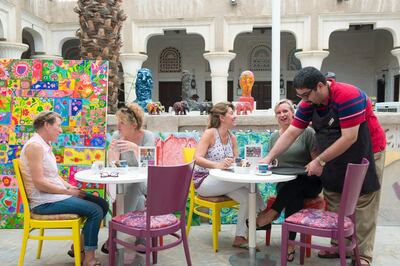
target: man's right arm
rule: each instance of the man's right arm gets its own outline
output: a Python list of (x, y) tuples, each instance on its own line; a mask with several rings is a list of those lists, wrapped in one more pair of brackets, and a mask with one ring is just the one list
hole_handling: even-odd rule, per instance
[(288, 149), (297, 138), (299, 136), (300, 136), (304, 129), (298, 128), (292, 125), (290, 125), (286, 131), (280, 136), (275, 144), (266, 157), (265, 157), (259, 162), (264, 163), (269, 163), (276, 158), (281, 154)]
[(71, 195), (71, 190), (65, 188), (61, 188), (45, 180), (43, 176), (43, 164), (42, 166), (43, 152), (44, 152), (42, 146), (36, 143), (31, 143), (26, 147), (25, 154), (28, 161), (28, 165), (31, 175), (34, 186), (39, 190), (47, 193), (60, 194), (64, 194)]

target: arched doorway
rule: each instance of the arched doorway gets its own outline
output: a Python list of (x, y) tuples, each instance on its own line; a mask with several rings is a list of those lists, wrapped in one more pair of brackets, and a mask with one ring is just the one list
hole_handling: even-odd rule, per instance
[(26, 44), (30, 47), (26, 51), (22, 53), (21, 58), (22, 59), (27, 59), (31, 58), (32, 55), (35, 54), (35, 42), (33, 37), (32, 34), (24, 29), (22, 33), (22, 43)]
[(205, 100), (205, 80), (211, 80), (210, 73), (206, 74), (207, 61), (203, 56), (205, 44), (202, 36), (195, 34), (187, 34), (185, 30), (166, 30), (163, 35), (152, 36), (147, 43), (147, 49), (148, 59), (143, 63), (143, 67), (149, 68), (152, 72), (154, 82), (153, 99), (160, 101), (165, 106), (166, 110), (175, 102), (180, 100), (182, 93), (182, 71), (189, 71), (190, 86), (189, 91), (189, 95), (198, 94), (201, 100)]
[[(234, 62), (235, 67), (233, 73), (233, 79), (238, 80), (242, 71), (246, 70), (250, 70), (254, 73), (255, 81), (252, 92), (255, 101), (258, 109), (266, 109), (271, 108), (271, 28), (263, 27), (257, 28), (250, 32), (242, 33), (237, 35), (234, 42), (234, 51), (236, 55)], [(293, 52), (296, 48), (296, 41), (294, 35), (288, 32), (281, 32), (281, 85), (280, 92), (281, 98), (286, 97), (296, 99), (291, 88), (294, 75), (297, 70), (296, 59), (293, 59)], [(240, 89), (237, 81), (237, 86), (238, 98), (240, 95)]]
[(80, 42), (80, 41), (81, 40), (73, 38), (75, 39), (71, 39), (64, 42), (62, 46), (62, 56), (64, 59), (71, 60), (76, 60), (81, 59)]
[(322, 63), (321, 71), (326, 72), (330, 71), (336, 73), (337, 80), (355, 85), (364, 91), (370, 96), (380, 101), (393, 101), (395, 98), (395, 75), (398, 74), (398, 64), (397, 60), (391, 53), (393, 46), (393, 36), (389, 31), (381, 29), (375, 29), (371, 23), (366, 25), (351, 25), (347, 31), (336, 31), (332, 33), (329, 39), (329, 55)]

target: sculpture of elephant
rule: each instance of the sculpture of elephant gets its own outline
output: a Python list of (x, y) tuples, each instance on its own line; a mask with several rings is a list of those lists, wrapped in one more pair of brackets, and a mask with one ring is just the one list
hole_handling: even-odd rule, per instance
[(160, 102), (149, 102), (147, 105), (147, 109), (149, 114), (152, 115), (160, 115), (161, 111), (162, 113), (163, 107)]
[(237, 102), (235, 107), (236, 109), (237, 116), (238, 115), (247, 115), (247, 111), (252, 112), (252, 107), (250, 103), (251, 102)]
[(173, 110), (175, 111), (175, 115), (185, 115), (187, 114), (186, 111), (189, 112), (189, 110), (188, 105), (186, 101), (178, 101), (180, 102), (175, 102), (173, 106)]
[(200, 104), (200, 115), (207, 114), (209, 114), (212, 107), (213, 107), (213, 103), (208, 101), (205, 101)]

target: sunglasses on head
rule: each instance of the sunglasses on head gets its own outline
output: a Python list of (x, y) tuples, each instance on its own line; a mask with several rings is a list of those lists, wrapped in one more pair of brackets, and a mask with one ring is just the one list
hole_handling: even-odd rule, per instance
[(121, 110), (126, 113), (131, 114), (134, 118), (137, 123), (138, 120), (134, 111), (126, 106), (121, 109)]

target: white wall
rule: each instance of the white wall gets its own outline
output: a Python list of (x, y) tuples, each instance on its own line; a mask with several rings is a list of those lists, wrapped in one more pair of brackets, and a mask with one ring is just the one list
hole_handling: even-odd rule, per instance
[[(389, 70), (395, 67), (395, 57), (391, 55), (390, 51), (393, 47), (393, 40), (392, 36), (388, 31), (380, 30), (372, 30), (356, 31), (341, 31), (335, 32), (330, 36), (329, 49), (329, 56), (323, 62), (321, 71), (326, 72), (328, 71), (335, 72), (338, 80), (356, 85), (363, 90), (370, 96), (377, 96), (377, 79), (382, 77), (382, 70), (387, 69)], [(386, 79), (386, 100), (393, 99), (393, 84)], [(388, 71), (386, 75), (388, 78)]]

